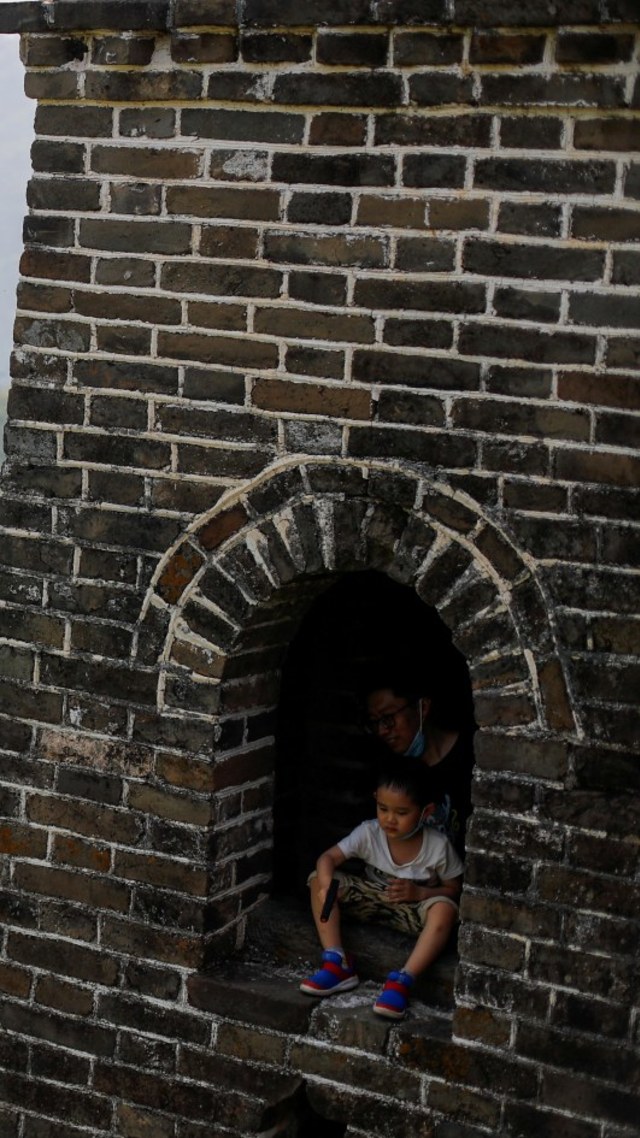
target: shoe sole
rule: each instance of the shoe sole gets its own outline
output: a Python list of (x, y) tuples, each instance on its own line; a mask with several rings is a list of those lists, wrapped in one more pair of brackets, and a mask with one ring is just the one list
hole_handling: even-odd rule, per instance
[(405, 1018), (406, 1013), (406, 1009), (402, 1011), (397, 1011), (376, 1005), (373, 1005), (373, 1010), (377, 1015), (396, 1020)]
[(308, 986), (304, 982), (300, 984), (299, 990), (305, 994), (320, 997), (327, 997), (341, 992), (350, 990), (358, 986), (359, 982), (359, 978), (354, 976), (343, 981), (327, 989), (320, 989)]

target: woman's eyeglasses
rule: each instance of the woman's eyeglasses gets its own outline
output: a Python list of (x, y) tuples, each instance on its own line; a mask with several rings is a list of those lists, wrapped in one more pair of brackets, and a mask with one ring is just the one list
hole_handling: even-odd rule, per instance
[(396, 718), (399, 714), (412, 706), (412, 703), (406, 703), (392, 712), (384, 714), (378, 717), (368, 717), (365, 721), (365, 727), (366, 731), (372, 734), (378, 734), (381, 730), (388, 731), (392, 729), (395, 725)]

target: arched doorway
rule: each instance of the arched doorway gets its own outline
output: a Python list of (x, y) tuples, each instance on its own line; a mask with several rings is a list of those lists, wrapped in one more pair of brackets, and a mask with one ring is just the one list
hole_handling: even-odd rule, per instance
[(442, 713), (467, 724), (473, 717), (470, 676), (463, 655), (453, 646), (450, 632), (434, 608), (422, 602), (413, 589), (399, 584), (380, 571), (365, 571), (346, 574), (328, 587), (310, 606), (290, 644), (283, 664), (276, 732), (276, 768), (274, 810), (274, 892), (287, 895), (305, 893), (305, 879), (321, 850), (333, 844), (366, 817), (372, 816), (371, 781), (380, 746), (362, 730), (362, 690), (368, 678), (399, 665), (436, 690)]

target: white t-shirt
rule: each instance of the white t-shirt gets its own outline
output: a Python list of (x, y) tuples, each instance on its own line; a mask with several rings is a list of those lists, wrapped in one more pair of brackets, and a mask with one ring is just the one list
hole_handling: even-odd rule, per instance
[(362, 823), (345, 838), (336, 843), (346, 858), (356, 857), (364, 861), (366, 879), (382, 888), (387, 886), (389, 880), (400, 878), (409, 879), (423, 886), (433, 887), (463, 873), (463, 864), (448, 838), (443, 834), (431, 827), (425, 827), (422, 832), (422, 845), (417, 855), (405, 864), (396, 864), (390, 854), (387, 838), (377, 820), (369, 820)]

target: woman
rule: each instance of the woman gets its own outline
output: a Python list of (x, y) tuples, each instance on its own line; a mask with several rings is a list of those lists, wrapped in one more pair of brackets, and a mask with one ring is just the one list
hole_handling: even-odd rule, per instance
[(454, 723), (451, 713), (446, 715), (433, 697), (433, 685), (429, 685), (432, 694), (427, 694), (415, 681), (398, 676), (381, 676), (369, 683), (366, 701), (368, 729), (394, 754), (409, 756), (423, 762), (428, 766), (438, 803), (437, 810), (429, 821), (447, 834), (460, 856), (464, 856), (466, 822), (471, 812), (471, 784), (474, 761), (473, 746), (474, 722), (469, 714), (460, 717), (460, 723)]

